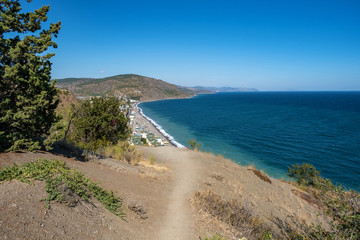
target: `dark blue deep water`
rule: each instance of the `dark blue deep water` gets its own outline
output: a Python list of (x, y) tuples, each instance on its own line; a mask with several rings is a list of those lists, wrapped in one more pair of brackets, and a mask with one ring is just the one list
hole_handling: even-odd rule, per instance
[(208, 95), (201, 95), (190, 99), (168, 100), (144, 103), (140, 105), (146, 115), (154, 120), (160, 125), (181, 144), (188, 146), (188, 140), (194, 138), (203, 144), (202, 150), (220, 154), (242, 165), (252, 165), (263, 170), (271, 176), (277, 178), (285, 178), (288, 165), (307, 162), (314, 165), (320, 172), (323, 177), (330, 178), (333, 182), (341, 184), (348, 188), (360, 190), (360, 92), (244, 92), (242, 93), (223, 93)]

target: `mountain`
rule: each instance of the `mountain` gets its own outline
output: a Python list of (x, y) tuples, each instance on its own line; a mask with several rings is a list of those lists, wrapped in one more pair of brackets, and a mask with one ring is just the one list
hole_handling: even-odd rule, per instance
[(205, 90), (182, 87), (171, 84), (161, 80), (143, 76), (132, 74), (127, 74), (121, 75), (103, 78), (74, 78), (56, 79), (56, 86), (61, 89), (66, 89), (71, 91), (76, 96), (89, 96), (100, 95), (104, 96), (121, 95), (125, 95), (131, 98), (143, 101), (176, 98), (185, 98), (194, 96), (199, 93), (211, 93)]
[(224, 87), (218, 87), (220, 88), (214, 87), (209, 87), (197, 86), (192, 88), (194, 89), (206, 91), (213, 92), (236, 92), (253, 91), (258, 91), (258, 89), (252, 88), (242, 88)]

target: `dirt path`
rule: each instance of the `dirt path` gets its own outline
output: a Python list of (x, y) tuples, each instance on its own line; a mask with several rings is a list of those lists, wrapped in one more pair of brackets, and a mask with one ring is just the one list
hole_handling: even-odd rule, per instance
[(255, 216), (266, 223), (276, 231), (277, 227), (270, 219), (277, 219), (291, 223), (322, 224), (328, 221), (319, 213), (320, 207), (295, 193), (301, 191), (289, 183), (273, 179), (270, 183), (264, 181), (251, 171), (228, 160), (206, 153), (171, 147), (139, 147), (145, 154), (146, 162), (151, 154), (155, 159), (156, 167), (166, 166), (168, 170), (160, 170), (149, 166), (136, 166), (110, 159), (102, 159), (85, 162), (79, 162), (74, 159), (48, 153), (10, 153), (0, 154), (0, 168), (16, 163), (29, 162), (40, 158), (49, 159), (56, 159), (66, 162), (68, 166), (78, 170), (107, 190), (112, 191), (123, 200), (124, 210), (126, 214), (126, 222), (108, 211), (97, 201), (87, 205), (81, 203), (72, 209), (61, 203), (51, 202), (51, 210), (47, 208), (45, 203), (40, 201), (46, 194), (43, 183), (32, 185), (13, 181), (0, 184), (0, 233), (1, 239), (121, 239), (199, 239), (199, 236), (212, 236), (217, 233), (221, 233), (228, 239), (234, 239), (234, 236), (243, 235), (231, 226), (210, 215), (194, 201), (195, 192), (211, 191), (223, 199), (235, 199), (239, 201)]
[(189, 198), (193, 195), (197, 188), (197, 184), (198, 168), (195, 160), (192, 154), (187, 150), (180, 151), (176, 148), (176, 154), (174, 154), (174, 147), (163, 147), (161, 148), (144, 148), (145, 154), (152, 154), (155, 158), (157, 162), (166, 164), (170, 167), (174, 177), (173, 183), (171, 187), (171, 192), (168, 201), (166, 214), (161, 222), (161, 227), (156, 235), (156, 239), (162, 239), (166, 240), (171, 239), (196, 239), (198, 236), (194, 229), (194, 221), (189, 202)]

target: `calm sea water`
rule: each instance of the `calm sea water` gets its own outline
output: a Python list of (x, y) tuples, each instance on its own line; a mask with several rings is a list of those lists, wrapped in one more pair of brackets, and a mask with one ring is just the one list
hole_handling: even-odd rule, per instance
[(188, 146), (188, 140), (194, 138), (203, 144), (202, 150), (220, 154), (242, 165), (254, 165), (276, 179), (286, 177), (287, 168), (292, 164), (311, 163), (320, 171), (321, 175), (343, 185), (348, 188), (360, 190), (360, 92), (244, 92), (242, 93), (224, 93), (208, 95), (201, 95), (190, 99), (168, 100), (144, 103), (140, 105), (146, 115), (154, 120), (160, 125), (181, 144)]

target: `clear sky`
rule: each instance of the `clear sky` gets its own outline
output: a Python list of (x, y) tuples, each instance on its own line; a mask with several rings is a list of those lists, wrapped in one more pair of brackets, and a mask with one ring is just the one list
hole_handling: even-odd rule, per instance
[(253, 87), (262, 90), (360, 90), (360, 0), (282, 0), (240, 0), (236, 1), (218, 0), (196, 1), (178, 0), (155, 1), (135, 0), (51, 0), (33, 0), (30, 6), (34, 7), (43, 4), (50, 4), (51, 8), (49, 15), (49, 22), (62, 21), (62, 28), (57, 40), (58, 48), (54, 52), (52, 78), (77, 77), (92, 77), (97, 78), (129, 73), (137, 74), (161, 79), (171, 83), (186, 86), (214, 86)]

